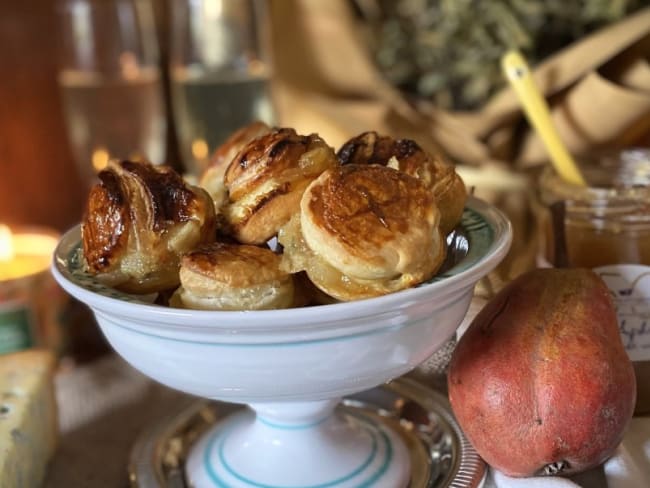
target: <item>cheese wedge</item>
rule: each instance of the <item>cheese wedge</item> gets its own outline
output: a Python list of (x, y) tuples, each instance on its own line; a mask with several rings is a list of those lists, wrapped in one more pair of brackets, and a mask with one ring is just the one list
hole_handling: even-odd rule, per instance
[(55, 450), (57, 437), (57, 416), (53, 384), (54, 357), (50, 352), (39, 350), (29, 350), (0, 356), (0, 488), (37, 487), (41, 485), (45, 476), (48, 461)]

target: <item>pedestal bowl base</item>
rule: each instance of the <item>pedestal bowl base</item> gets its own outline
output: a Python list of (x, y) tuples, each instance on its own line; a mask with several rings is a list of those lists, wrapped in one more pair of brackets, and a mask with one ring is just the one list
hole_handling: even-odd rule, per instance
[[(257, 405), (254, 411), (247, 409), (233, 414), (210, 429), (191, 451), (186, 468), (189, 484), (198, 488), (220, 487), (253, 488), (303, 487), (308, 488), (346, 488), (372, 486), (396, 488), (407, 487), (410, 475), (410, 458), (405, 445), (399, 435), (378, 417), (350, 410), (339, 409), (325, 413), (320, 409), (314, 409), (313, 416), (292, 421), (272, 416)], [(289, 408), (311, 408), (313, 404), (291, 404)]]
[[(408, 466), (407, 481), (408, 488), (476, 488), (480, 485), (486, 471), (485, 465), (461, 432), (443, 395), (406, 377), (382, 386), (345, 397), (326, 418), (322, 419), (322, 427), (330, 422), (356, 432), (357, 447), (376, 443), (376, 452), (365, 468), (353, 479), (359, 483), (339, 486), (403, 487), (399, 478), (394, 484), (386, 478), (380, 477), (373, 483), (371, 479), (385, 460), (386, 436), (392, 449), (392, 461), (397, 466)], [(237, 478), (251, 476), (246, 469), (225, 454), (226, 466), (219, 460), (221, 442), (224, 446), (236, 442), (236, 429), (256, 428), (255, 412), (241, 405), (203, 400), (192, 400), (175, 408), (167, 418), (159, 420), (145, 429), (132, 450), (129, 469), (133, 487), (148, 488), (202, 486), (203, 480), (211, 487), (232, 486), (306, 486), (281, 484), (287, 479), (275, 479), (266, 484), (258, 478), (247, 480), (258, 484), (247, 485)], [(359, 455), (342, 461), (339, 477), (350, 475), (368, 459), (368, 453), (365, 458)], [(292, 460), (287, 474), (294, 475), (303, 469), (301, 458), (314, 456), (305, 451)], [(268, 414), (260, 414), (262, 407), (254, 405), (262, 424), (269, 421)], [(272, 458), (262, 456), (254, 462), (262, 465), (276, 462)], [(329, 439), (324, 444), (321, 439), (315, 443), (317, 449), (327, 450)], [(311, 429), (294, 429), (293, 434), (306, 435)], [(306, 461), (318, 464), (321, 458), (316, 457)], [(321, 478), (325, 486), (336, 486)], [(403, 447), (406, 454), (406, 460), (401, 459)], [(335, 441), (337, 428), (332, 428)], [(270, 434), (278, 427), (269, 427)], [(338, 481), (331, 476), (329, 482)]]

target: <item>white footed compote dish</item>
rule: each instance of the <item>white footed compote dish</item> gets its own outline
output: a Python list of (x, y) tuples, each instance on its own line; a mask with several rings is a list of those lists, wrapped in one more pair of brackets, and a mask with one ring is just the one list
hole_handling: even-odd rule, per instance
[(113, 348), (135, 368), (166, 386), (194, 395), (222, 401), (248, 404), (251, 408), (239, 410), (207, 432), (191, 450), (185, 467), (188, 484), (195, 487), (297, 488), (406, 487), (410, 479), (409, 455), (399, 435), (387, 424), (376, 418), (336, 408), (341, 397), (376, 387), (413, 369), (451, 338), (467, 312), (476, 282), (496, 267), (508, 251), (512, 234), (509, 222), (497, 209), (470, 197), (459, 228), (449, 238), (448, 260), (441, 271), (431, 280), (416, 287), (376, 298), (286, 310), (228, 312), (175, 309), (146, 303), (142, 298), (124, 294), (103, 286), (83, 270), (79, 226), (66, 233), (55, 252), (53, 275), (66, 291), (92, 308), (98, 323)]

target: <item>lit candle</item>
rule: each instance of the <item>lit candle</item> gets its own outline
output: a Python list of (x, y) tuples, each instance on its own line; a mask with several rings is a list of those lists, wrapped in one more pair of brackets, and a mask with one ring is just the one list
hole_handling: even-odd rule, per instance
[(19, 233), (13, 233), (8, 226), (0, 224), (0, 281), (11, 280), (43, 271), (49, 267), (52, 254), (58, 239), (54, 235), (35, 231), (26, 230)]
[[(46, 309), (55, 307), (57, 303), (56, 291), (52, 292), (50, 284), (53, 281), (48, 270), (54, 249), (58, 241), (58, 234), (46, 229), (25, 227), (12, 229), (0, 223), (0, 354), (37, 345), (49, 345), (53, 343), (52, 338), (59, 334), (50, 325), (51, 320), (43, 320), (47, 315)], [(45, 296), (46, 289), (49, 296)]]

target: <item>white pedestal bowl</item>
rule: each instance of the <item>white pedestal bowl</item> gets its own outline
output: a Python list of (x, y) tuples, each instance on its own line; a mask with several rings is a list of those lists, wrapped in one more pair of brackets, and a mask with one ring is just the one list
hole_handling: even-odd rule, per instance
[(195, 445), (187, 462), (187, 480), (194, 487), (299, 488), (398, 487), (409, 484), (409, 459), (401, 439), (387, 426), (367, 416), (343, 414), (334, 409), (342, 396), (369, 389), (402, 375), (424, 361), (454, 334), (469, 306), (476, 282), (497, 266), (508, 250), (512, 234), (509, 222), (498, 210), (472, 197), (468, 203), (459, 231), (450, 240), (449, 262), (435, 278), (415, 288), (372, 299), (287, 310), (224, 312), (175, 309), (148, 304), (140, 297), (125, 295), (102, 285), (84, 272), (81, 259), (79, 226), (64, 235), (55, 253), (52, 273), (66, 291), (92, 308), (98, 323), (112, 347), (134, 367), (162, 384), (194, 395), (222, 401), (248, 404), (251, 408), (222, 421)]

